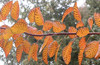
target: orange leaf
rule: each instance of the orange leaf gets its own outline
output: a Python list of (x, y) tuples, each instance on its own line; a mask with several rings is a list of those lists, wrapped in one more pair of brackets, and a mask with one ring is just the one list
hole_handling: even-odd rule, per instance
[[(70, 28), (69, 26), (68, 32), (71, 33), (76, 33), (78, 31), (74, 28), (76, 27), (71, 26)], [(69, 35), (69, 36), (71, 39), (76, 37), (76, 35)]]
[(62, 52), (62, 56), (64, 61), (67, 65), (70, 63), (71, 57), (72, 47), (71, 46), (73, 42), (72, 40), (70, 43), (69, 41), (69, 44), (65, 47), (64, 48)]
[(0, 46), (1, 48), (4, 41), (4, 39), (0, 39)]
[(28, 61), (29, 61), (31, 57), (36, 61), (38, 60), (37, 57), (38, 46), (39, 45), (35, 43), (33, 44), (32, 45), (30, 48), (28, 55)]
[(48, 47), (45, 47), (42, 53), (42, 58), (45, 64), (48, 64), (48, 53), (47, 55), (48, 51)]
[(12, 36), (15, 41), (18, 37), (23, 36), (20, 34), (15, 34)]
[(30, 23), (35, 22), (35, 16), (34, 18), (35, 14), (35, 8), (34, 8), (32, 9), (31, 9), (28, 15), (28, 20), (29, 18)]
[(85, 24), (81, 21), (76, 24), (76, 28), (83, 27), (84, 25)]
[(91, 31), (92, 29), (93, 23), (93, 19), (91, 17), (88, 19), (88, 24), (89, 24)]
[(28, 54), (31, 44), (26, 40), (24, 40), (23, 47), (23, 51), (27, 54)]
[(14, 24), (11, 28), (12, 32), (15, 34), (19, 34), (23, 33), (27, 31), (27, 24), (25, 20), (23, 19), (21, 19), (17, 21), (18, 22)]
[(44, 20), (39, 7), (35, 8), (35, 23), (39, 26), (43, 25), (44, 24)]
[(28, 26), (28, 28), (26, 32), (31, 34), (35, 34), (37, 32), (37, 28), (36, 27)]
[(6, 58), (10, 52), (12, 48), (13, 41), (8, 41), (4, 49), (5, 54)]
[(17, 47), (16, 54), (16, 58), (18, 62), (22, 59), (21, 58), (23, 50), (23, 46), (21, 45)]
[(89, 34), (89, 29), (86, 27), (82, 27), (84, 28), (80, 28), (77, 32), (77, 34), (80, 38), (81, 37), (85, 36)]
[[(2, 27), (5, 28), (11, 28), (9, 26), (4, 24), (5, 25), (0, 26)], [(0, 29), (0, 32), (1, 34), (4, 33), (5, 29)]]
[(55, 53), (55, 62), (57, 62), (57, 56), (60, 46), (60, 44), (59, 44)]
[(77, 2), (75, 2), (74, 7), (74, 17), (77, 21), (81, 21), (81, 15), (79, 11), (77, 6)]
[(39, 51), (39, 54), (45, 46), (48, 46), (52, 41), (53, 43), (53, 39), (52, 36), (46, 36), (44, 40), (44, 42), (41, 47)]
[(58, 45), (57, 41), (53, 41), (48, 47), (48, 53), (49, 57), (53, 57), (54, 56), (57, 49)]
[(17, 47), (25, 42), (24, 41), (24, 40), (22, 36), (18, 37), (15, 41), (15, 46)]
[(98, 59), (100, 56), (100, 43), (98, 49), (98, 50), (95, 56), (95, 59)]
[(11, 9), (12, 5), (12, 1), (7, 2), (4, 6), (3, 6), (1, 10), (2, 20), (5, 20), (9, 13)]
[(99, 44), (99, 42), (97, 41), (94, 41), (90, 42), (90, 43), (86, 45), (85, 52), (85, 57), (90, 58), (96, 57), (95, 56), (98, 50)]
[(62, 21), (63, 23), (63, 21), (67, 15), (73, 11), (73, 7), (69, 7), (68, 10), (67, 8), (62, 17), (61, 23)]
[(7, 46), (7, 41), (9, 40), (5, 40), (3, 39), (2, 47), (4, 51), (6, 44)]
[(78, 55), (78, 59), (79, 65), (81, 65), (83, 57), (83, 50), (80, 50), (79, 54)]
[(11, 30), (11, 28), (6, 28), (3, 34), (2, 35), (4, 39), (8, 39), (13, 36), (13, 34)]
[(99, 27), (100, 27), (100, 13), (94, 13), (94, 17), (96, 25)]
[(64, 24), (59, 23), (61, 22), (56, 21), (54, 22), (53, 23), (53, 32), (59, 33), (60, 32), (66, 29), (66, 25)]
[[(35, 36), (33, 37), (37, 40), (42, 40), (43, 36)], [(42, 30), (38, 30), (35, 34), (43, 34)]]
[(11, 17), (15, 20), (17, 20), (19, 16), (19, 4), (17, 0), (12, 6), (11, 11)]
[(0, 11), (0, 22), (2, 22), (2, 16)]
[(53, 22), (51, 21), (45, 21), (44, 25), (43, 26), (43, 31), (47, 31), (51, 29), (53, 25)]

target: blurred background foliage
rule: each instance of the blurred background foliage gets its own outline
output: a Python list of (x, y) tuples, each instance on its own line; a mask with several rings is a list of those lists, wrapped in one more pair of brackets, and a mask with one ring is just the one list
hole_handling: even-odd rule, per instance
[[(54, 21), (56, 20), (61, 22), (61, 19), (63, 14), (68, 7), (76, 1), (78, 0), (21, 0), (20, 5), (20, 14), (19, 18), (23, 18), (24, 19), (29, 23), (29, 21), (27, 17), (29, 12), (32, 8), (39, 7), (40, 7), (40, 9), (43, 15), (44, 19), (45, 20), (49, 20)], [(31, 59), (29, 62), (27, 59), (27, 53), (26, 55), (23, 51), (22, 57), (20, 63), (17, 63), (16, 56), (16, 49), (14, 45), (13, 46), (13, 47), (8, 57), (6, 58), (5, 59), (4, 53), (2, 49), (1, 48), (0, 53), (2, 53), (2, 55), (0, 55), (0, 60), (2, 60), (3, 61), (5, 65), (45, 65), (45, 64), (42, 59), (42, 53), (38, 54), (38, 62), (35, 62), (35, 61)], [(87, 22), (89, 17), (90, 17), (94, 18), (93, 17), (94, 12), (99, 12), (100, 14), (100, 0), (86, 0), (86, 3), (85, 1), (84, 6), (80, 7), (79, 6), (80, 13), (81, 11), (82, 20), (85, 25), (85, 26), (89, 27)], [(59, 51), (58, 56), (57, 64), (55, 61), (54, 63), (54, 57), (52, 58), (48, 58), (49, 64), (50, 65), (65, 65), (64, 61), (63, 60), (61, 55), (62, 51), (62, 50), (68, 43), (71, 39), (67, 36), (53, 36), (54, 40), (57, 40), (59, 44), (62, 43), (62, 44)], [(72, 52), (72, 56), (71, 61), (69, 65), (78, 65), (78, 54), (79, 50), (78, 43), (80, 39), (81, 38), (77, 38), (73, 44), (72, 47), (73, 48)], [(73, 26), (75, 27), (77, 22), (79, 22), (75, 20), (73, 16), (73, 12), (69, 14), (68, 14), (64, 20), (64, 22), (66, 26), (66, 30), (63, 32), (67, 32), (69, 26)], [(97, 60), (93, 59), (89, 59), (85, 58), (85, 55), (82, 62), (82, 65), (100, 65), (100, 59)], [(89, 41), (88, 39), (87, 43), (91, 41), (98, 40), (100, 39), (100, 36), (98, 35), (92, 35), (90, 36), (86, 36), (87, 40), (89, 37)], [(32, 44), (38, 42), (31, 36), (26, 36), (26, 39)], [(93, 28), (91, 32), (99, 32), (100, 30), (95, 24), (94, 22)], [(14, 23), (17, 21), (14, 21), (9, 15), (7, 19), (11, 22)], [(42, 44), (43, 44), (43, 40), (39, 41), (38, 40), (39, 49)], [(3, 4), (11, 0), (0, 0), (0, 3), (4, 3)], [(42, 29), (42, 27), (37, 26), (33, 23), (34, 24), (28, 24), (31, 25), (38, 28), (38, 29)], [(29, 4), (25, 6), (23, 2), (23, 1), (27, 1), (25, 2)], [(52, 29), (51, 31), (48, 33), (52, 33)], [(49, 32), (45, 32), (43, 33), (47, 33)], [(31, 8), (30, 6), (31, 4)]]

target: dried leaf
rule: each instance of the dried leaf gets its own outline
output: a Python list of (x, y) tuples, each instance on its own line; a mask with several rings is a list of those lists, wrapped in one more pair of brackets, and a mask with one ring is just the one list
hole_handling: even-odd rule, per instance
[(73, 7), (69, 7), (68, 10), (67, 8), (62, 17), (61, 23), (62, 21), (63, 23), (63, 21), (67, 15), (73, 11)]
[(19, 16), (19, 4), (17, 0), (12, 6), (11, 11), (11, 17), (15, 20), (17, 20)]
[(44, 40), (44, 42), (41, 47), (39, 51), (39, 53), (42, 51), (45, 46), (48, 46), (52, 41), (53, 43), (53, 39), (52, 36), (46, 36)]
[(25, 20), (23, 19), (21, 19), (17, 21), (18, 22), (14, 24), (11, 28), (12, 32), (15, 34), (19, 34), (23, 33), (27, 31), (27, 24)]
[[(71, 26), (70, 28), (69, 26), (68, 32), (71, 33), (76, 33), (78, 31), (74, 28), (76, 27)], [(76, 37), (76, 35), (69, 35), (69, 36), (71, 39)]]
[(55, 62), (57, 62), (57, 56), (60, 46), (60, 44), (59, 44), (55, 53)]
[(100, 43), (98, 49), (98, 50), (94, 58), (97, 59), (100, 57)]
[(93, 19), (91, 17), (88, 19), (88, 24), (89, 24), (91, 31), (92, 29), (93, 23)]
[[(42, 40), (43, 36), (35, 36), (33, 37), (37, 40)], [(38, 30), (35, 34), (43, 34), (43, 31), (42, 30)]]
[(76, 28), (83, 27), (84, 25), (85, 24), (81, 21), (76, 24)]
[(80, 28), (77, 32), (76, 34), (80, 37), (81, 37), (85, 36), (89, 34), (89, 29), (86, 27), (82, 27), (84, 28)]
[(23, 46), (21, 45), (17, 47), (16, 54), (16, 58), (18, 62), (22, 59), (21, 58), (23, 50)]
[(81, 21), (81, 15), (79, 11), (77, 6), (77, 2), (75, 2), (74, 7), (74, 17), (77, 21)]
[(26, 32), (31, 34), (35, 34), (37, 32), (37, 28), (36, 27), (28, 26), (28, 28)]
[(45, 21), (45, 22), (43, 26), (43, 31), (47, 31), (51, 29), (53, 26), (53, 22), (51, 21)]
[(48, 47), (48, 53), (49, 57), (53, 57), (54, 56), (57, 49), (58, 45), (57, 41), (53, 41)]
[(7, 2), (4, 6), (3, 6), (1, 10), (2, 20), (5, 20), (9, 13), (11, 9), (12, 5), (12, 1)]
[(87, 58), (91, 58), (95, 57), (96, 54), (98, 50), (99, 44), (99, 42), (97, 41), (94, 41), (90, 42), (90, 43), (86, 45), (85, 52), (85, 57)]
[(100, 13), (94, 13), (94, 17), (96, 25), (99, 27), (100, 27)]

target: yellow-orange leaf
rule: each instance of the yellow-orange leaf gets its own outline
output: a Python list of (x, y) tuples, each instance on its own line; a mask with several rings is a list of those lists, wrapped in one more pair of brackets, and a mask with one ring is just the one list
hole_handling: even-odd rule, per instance
[[(2, 27), (5, 28), (11, 28), (9, 26), (4, 24), (5, 25), (0, 26)], [(5, 29), (0, 29), (0, 32), (1, 34), (4, 33)]]
[(77, 6), (77, 2), (75, 2), (74, 7), (74, 17), (77, 21), (81, 21), (81, 15), (79, 11)]
[(46, 36), (44, 40), (44, 42), (41, 47), (39, 51), (39, 54), (45, 46), (48, 46), (52, 41), (53, 43), (53, 39), (52, 36)]
[(62, 21), (63, 23), (64, 18), (70, 13), (73, 11), (73, 7), (69, 7), (64, 13), (62, 17), (61, 23)]
[(3, 51), (4, 50), (8, 40), (3, 40), (2, 47)]
[(2, 16), (0, 11), (0, 22), (2, 22)]
[(37, 57), (38, 46), (39, 45), (35, 43), (33, 44), (32, 45), (30, 48), (28, 55), (28, 59), (29, 61), (32, 56), (33, 60), (37, 61), (38, 60)]
[(83, 50), (84, 50), (86, 46), (86, 41), (85, 37), (82, 37), (79, 42), (79, 48)]
[(100, 13), (94, 13), (94, 17), (96, 25), (99, 27), (100, 27)]
[(81, 21), (76, 24), (76, 28), (83, 27), (84, 25), (85, 24)]
[(65, 24), (61, 24), (59, 21), (55, 21), (54, 23), (53, 21), (53, 32), (59, 33), (60, 32), (66, 29), (66, 28)]
[(98, 59), (100, 56), (100, 43), (98, 49), (98, 50), (95, 56), (95, 59)]
[(19, 4), (17, 0), (12, 6), (11, 11), (11, 17), (15, 20), (17, 20), (19, 16)]
[(42, 53), (42, 58), (45, 64), (48, 64), (48, 47), (45, 47)]
[(26, 32), (31, 34), (35, 34), (37, 32), (37, 28), (36, 27), (28, 26), (28, 28)]
[(5, 54), (6, 58), (10, 52), (10, 51), (12, 48), (13, 41), (8, 41), (4, 49)]
[[(42, 40), (43, 36), (35, 36), (33, 37), (37, 40)], [(35, 34), (43, 34), (43, 31), (42, 30), (38, 30)]]
[(88, 24), (89, 24), (91, 31), (92, 29), (93, 23), (93, 19), (91, 17), (88, 19)]
[(15, 46), (17, 47), (25, 42), (24, 41), (24, 40), (22, 36), (18, 37), (15, 41)]
[(15, 41), (18, 37), (23, 36), (20, 34), (15, 34), (12, 36)]
[(86, 45), (85, 52), (85, 57), (90, 58), (96, 57), (95, 56), (98, 50), (99, 44), (99, 42), (97, 41), (94, 41), (90, 42), (90, 43)]
[(48, 53), (49, 57), (53, 57), (54, 56), (57, 49), (58, 45), (57, 41), (53, 41), (48, 47)]
[(7, 2), (4, 6), (3, 6), (1, 10), (2, 20), (5, 20), (9, 13), (11, 9), (12, 5), (12, 1)]
[(27, 54), (28, 54), (31, 44), (26, 40), (24, 40), (23, 47), (23, 51)]
[(47, 31), (51, 29), (53, 26), (53, 22), (51, 21), (45, 21), (45, 22), (43, 26), (43, 31)]
[(29, 18), (30, 23), (35, 22), (35, 8), (31, 9), (28, 15), (28, 20)]
[(82, 27), (84, 28), (80, 28), (77, 32), (77, 34), (80, 38), (81, 37), (85, 36), (89, 34), (89, 29), (86, 27)]
[(23, 19), (21, 19), (17, 21), (18, 22), (14, 24), (11, 28), (12, 32), (15, 34), (19, 34), (23, 33), (27, 31), (27, 24), (25, 20)]
[(6, 28), (6, 29), (2, 35), (4, 39), (8, 39), (13, 36), (13, 34), (11, 30), (11, 28)]
[[(71, 33), (76, 33), (78, 31), (74, 28), (76, 27), (71, 26), (70, 28), (69, 26), (68, 32)], [(76, 35), (69, 35), (69, 36), (71, 39), (76, 37)]]
[(23, 46), (21, 45), (17, 47), (16, 54), (16, 58), (18, 62), (22, 59), (21, 58), (23, 50)]
[(57, 62), (57, 56), (60, 46), (60, 44), (59, 44), (55, 53), (55, 62)]
[(39, 7), (35, 8), (35, 21), (38, 26), (40, 26), (44, 24), (44, 20)]
[(62, 52), (62, 56), (64, 61), (67, 65), (70, 63), (71, 57), (72, 47), (71, 46), (73, 42), (72, 40), (70, 43), (69, 41), (69, 44), (65, 47), (64, 48)]

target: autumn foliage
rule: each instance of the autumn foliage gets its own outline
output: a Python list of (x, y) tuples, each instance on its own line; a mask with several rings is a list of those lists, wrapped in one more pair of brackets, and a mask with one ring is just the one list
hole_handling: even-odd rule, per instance
[[(77, 2), (75, 2), (74, 6), (67, 9), (66, 10), (63, 15), (61, 21), (53, 21), (47, 20), (45, 21), (41, 12), (40, 8), (38, 7), (31, 9), (27, 16), (30, 22), (31, 23), (36, 22), (34, 23), (38, 26), (42, 26), (43, 27), (42, 30), (39, 30), (35, 27), (31, 26), (23, 19), (19, 19), (19, 13), (20, 9), (18, 1), (17, 1), (13, 3), (13, 1), (9, 1), (1, 8), (0, 15), (0, 22), (2, 22), (2, 20), (6, 20), (7, 16), (10, 15), (11, 15), (12, 19), (16, 20), (17, 21), (14, 25), (10, 27), (11, 26), (5, 25), (1, 26), (0, 31), (0, 47), (3, 48), (6, 57), (8, 56), (12, 48), (14, 42), (16, 49), (16, 58), (18, 62), (20, 62), (22, 55), (23, 51), (24, 52), (28, 55), (28, 61), (30, 61), (31, 57), (33, 60), (38, 62), (38, 50), (40, 54), (42, 51), (42, 58), (45, 64), (48, 64), (48, 57), (52, 57), (55, 56), (55, 62), (57, 62), (57, 55), (59, 51), (61, 45), (62, 44), (55, 40), (54, 40), (52, 36), (44, 36), (43, 37), (44, 32), (49, 32), (51, 30), (55, 33), (59, 33), (65, 31), (63, 30), (67, 30), (66, 27), (66, 26), (63, 21), (68, 14), (73, 12), (74, 18), (79, 22), (76, 25), (76, 27), (72, 26), (71, 25), (68, 29), (68, 33), (76, 33), (72, 35), (69, 35), (69, 38), (73, 40), (71, 41), (64, 47), (63, 48), (62, 53), (62, 57), (65, 63), (66, 64), (68, 65), (70, 63), (71, 59), (71, 52), (73, 51), (72, 48), (72, 43), (73, 45), (75, 40), (72, 39), (76, 39), (79, 37), (81, 38), (79, 42), (79, 50), (78, 57), (79, 65), (81, 65), (84, 53), (86, 58), (93, 58), (98, 59), (100, 56), (100, 46), (99, 41), (92, 41), (88, 43), (87, 42), (85, 37), (90, 33), (89, 30), (89, 28), (84, 26), (84, 24), (82, 20), (81, 14), (77, 6)], [(42, 40), (44, 41), (39, 50), (39, 47), (37, 43), (32, 43), (32, 44), (26, 39), (25, 39), (23, 34), (28, 34), (34, 36), (33, 38), (37, 40), (37, 41)], [(95, 22), (98, 27), (100, 27), (100, 13), (94, 13), (94, 18)], [(90, 28), (90, 30), (92, 30), (93, 22), (93, 18), (91, 17), (90, 17), (87, 22)], [(38, 35), (42, 35), (42, 36), (38, 36)], [(11, 39), (9, 38), (13, 38), (13, 40)]]

